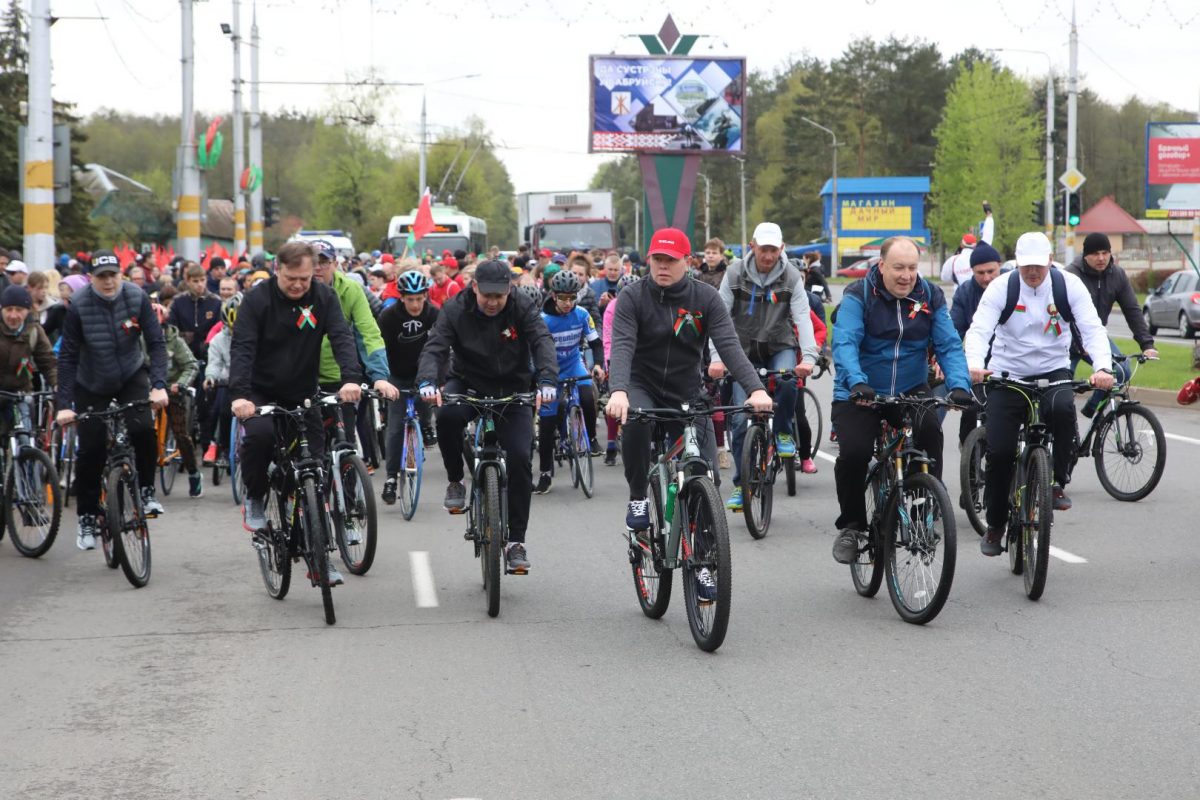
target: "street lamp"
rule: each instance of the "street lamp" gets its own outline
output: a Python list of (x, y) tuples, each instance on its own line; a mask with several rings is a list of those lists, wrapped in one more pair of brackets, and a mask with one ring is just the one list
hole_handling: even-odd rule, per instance
[(711, 240), (710, 225), (710, 209), (711, 187), (710, 180), (708, 176), (702, 173), (698, 173), (698, 177), (704, 180), (705, 184), (704, 207), (704, 219), (705, 241)]
[(1054, 193), (1053, 172), (1054, 154), (1053, 137), (1055, 106), (1052, 59), (1048, 52), (1032, 49), (1008, 48), (989, 48), (987, 52), (1013, 52), (1039, 54), (1046, 58), (1048, 65), (1046, 91), (1047, 95), (1046, 114), (1046, 170), (1044, 204), (1044, 225), (1048, 234), (1052, 235), (1054, 226)]
[(627, 196), (620, 198), (623, 200), (629, 200), (633, 202), (635, 207), (634, 228), (635, 226), (635, 242), (634, 249), (640, 253), (641, 246), (640, 227), (640, 214), (641, 202), (638, 198), (631, 196)]
[(838, 145), (836, 134), (830, 129), (825, 127), (806, 117), (801, 117), (803, 121), (831, 135), (833, 152), (833, 166), (831, 186), (831, 212), (829, 224), (831, 249), (830, 266), (830, 275), (834, 275), (840, 266), (840, 255), (838, 247), (838, 229), (839, 215), (837, 190), (838, 162), (837, 151)]
[(740, 186), (741, 192), (740, 205), (741, 227), (741, 258), (745, 260), (748, 247), (747, 226), (746, 195), (745, 158), (738, 156), (732, 156), (738, 162), (740, 171)]
[(426, 82), (416, 82), (404, 85), (422, 86), (422, 103), (420, 125), (419, 178), (419, 198), (426, 188), (427, 172), (427, 133), (426, 110), (426, 86), (453, 81), (469, 79), (480, 77), (481, 73), (474, 73)]

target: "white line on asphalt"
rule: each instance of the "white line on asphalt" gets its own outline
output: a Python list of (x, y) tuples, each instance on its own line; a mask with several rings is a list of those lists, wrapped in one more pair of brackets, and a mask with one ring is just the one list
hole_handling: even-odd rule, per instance
[(1164, 432), (1164, 436), (1167, 438), (1189, 443), (1191, 444), (1200, 445), (1200, 439), (1197, 439), (1175, 434)]
[(836, 458), (829, 454), (822, 451), (818, 451), (816, 456), (832, 463), (836, 463)]
[(421, 608), (429, 608), (439, 606), (428, 551), (409, 551), (413, 585), (417, 606)]
[(1082, 557), (1063, 550), (1055, 546), (1051, 545), (1049, 548), (1049, 554), (1067, 563), (1076, 564), (1088, 563), (1086, 559)]

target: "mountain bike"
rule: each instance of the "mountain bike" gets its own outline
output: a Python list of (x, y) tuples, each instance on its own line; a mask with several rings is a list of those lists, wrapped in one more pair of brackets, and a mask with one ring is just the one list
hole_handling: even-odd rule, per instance
[[(326, 429), (325, 468), (325, 492), (335, 540), (343, 562), (352, 574), (363, 575), (371, 568), (376, 551), (378, 526), (375, 501), (371, 479), (366, 466), (346, 433), (342, 404), (335, 393), (323, 395), (318, 402), (331, 411), (332, 423)], [(375, 393), (364, 387), (362, 392), (368, 396)]]
[(412, 387), (400, 390), (405, 402), (405, 409), (399, 471), (397, 475), (397, 493), (404, 520), (411, 520), (415, 514), (420, 494), (425, 456), (424, 436), (421, 427), (417, 404), (419, 400), (418, 390)]
[(554, 457), (556, 465), (567, 464), (571, 473), (572, 485), (581, 489), (585, 497), (590, 499), (594, 493), (594, 476), (590, 440), (586, 428), (584, 412), (580, 400), (578, 382), (589, 378), (571, 378), (560, 381), (557, 397), (560, 404), (565, 403), (565, 410), (560, 415)]
[[(170, 424), (167, 407), (165, 407), (155, 410), (154, 418), (158, 447), (158, 465), (159, 481), (164, 495), (169, 496), (173, 488), (176, 476), (183, 465), (181, 452), (176, 441), (175, 433)], [(194, 388), (190, 387), (175, 398), (175, 402), (185, 403), (186, 429), (190, 431), (192, 412)]]
[(858, 559), (849, 566), (853, 583), (858, 594), (870, 598), (878, 592), (885, 574), (893, 607), (904, 621), (914, 624), (927, 624), (939, 614), (951, 590), (956, 561), (956, 529), (952, 505), (943, 483), (929, 472), (930, 457), (914, 445), (914, 420), (918, 414), (933, 413), (936, 407), (952, 405), (937, 397), (883, 396), (869, 403), (873, 409), (901, 408), (901, 425), (895, 428), (883, 420), (865, 485), (868, 530), (860, 534)]
[[(4, 475), (3, 520), (14, 546), (21, 555), (32, 558), (43, 556), (54, 543), (61, 520), (63, 492), (60, 488), (58, 475), (50, 456), (36, 446), (39, 438), (30, 415), (31, 407), (34, 414), (49, 393), (14, 393), (0, 391), (0, 398), (10, 402), (5, 412), (7, 418), (7, 446), (0, 453), (0, 473)], [(0, 528), (1, 538), (5, 528)]]

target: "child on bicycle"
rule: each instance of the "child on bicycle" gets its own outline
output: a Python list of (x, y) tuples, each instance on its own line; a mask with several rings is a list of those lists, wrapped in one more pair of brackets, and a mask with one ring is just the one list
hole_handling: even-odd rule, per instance
[[(57, 362), (49, 338), (35, 317), (31, 318), (32, 298), (28, 290), (23, 286), (13, 284), (6, 287), (0, 295), (0, 315), (3, 321), (0, 330), (0, 390), (11, 392), (32, 392), (34, 388), (34, 375), (40, 374), (47, 388), (57, 385)], [(0, 404), (5, 413), (0, 414), (0, 428), (8, 430), (11, 416), (7, 411), (13, 403), (5, 398)], [(22, 402), (18, 410), (23, 424), (27, 426), (31, 412), (28, 403)]]
[(166, 408), (168, 422), (174, 434), (177, 447), (189, 479), (189, 497), (198, 498), (203, 495), (202, 478), (196, 458), (194, 446), (188, 426), (189, 406), (187, 395), (198, 370), (198, 361), (174, 324), (167, 324), (169, 308), (156, 303), (153, 307), (163, 331), (168, 356), (167, 375), (167, 390), (172, 400)]
[(215, 412), (205, 432), (208, 443), (204, 456), (204, 464), (209, 465), (216, 464), (223, 452), (228, 457), (227, 452), (232, 420), (228, 390), (229, 373), (233, 328), (243, 296), (240, 292), (222, 301), (220, 330), (208, 343), (208, 358), (203, 385), (204, 391), (212, 394), (211, 405)]
[[(577, 297), (584, 284), (573, 271), (557, 271), (547, 284), (549, 295), (543, 304), (543, 318), (554, 340), (558, 364), (558, 381), (574, 378), (581, 379), (577, 385), (592, 455), (599, 455), (596, 433), (596, 403), (588, 371), (581, 352), (584, 345), (591, 348), (595, 364), (591, 373), (598, 381), (604, 378), (602, 342), (591, 315), (577, 305)], [(550, 490), (552, 464), (557, 432), (566, 415), (566, 402), (570, 399), (560, 393), (556, 401), (541, 405), (538, 422), (540, 474), (534, 493), (545, 494)]]

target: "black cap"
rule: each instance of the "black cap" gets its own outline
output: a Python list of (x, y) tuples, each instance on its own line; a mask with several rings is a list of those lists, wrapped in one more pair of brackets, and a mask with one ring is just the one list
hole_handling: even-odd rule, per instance
[(227, 266), (224, 258), (217, 256), (213, 256), (209, 262), (209, 269), (218, 268), (218, 267), (223, 268)]
[(7, 307), (20, 307), (28, 309), (32, 308), (32, 300), (28, 289), (24, 286), (12, 284), (6, 287), (0, 295), (0, 308)]
[(95, 275), (107, 272), (120, 272), (120, 264), (119, 260), (111, 250), (99, 250), (92, 253), (90, 273)]
[(1085, 239), (1083, 245), (1083, 255), (1089, 255), (1102, 250), (1111, 252), (1111, 244), (1109, 239), (1106, 234), (1096, 232), (1088, 235)]
[(495, 260), (489, 260), (478, 265), (475, 270), (474, 279), (475, 284), (479, 286), (479, 291), (484, 294), (506, 294), (510, 291), (512, 273), (509, 263)]

